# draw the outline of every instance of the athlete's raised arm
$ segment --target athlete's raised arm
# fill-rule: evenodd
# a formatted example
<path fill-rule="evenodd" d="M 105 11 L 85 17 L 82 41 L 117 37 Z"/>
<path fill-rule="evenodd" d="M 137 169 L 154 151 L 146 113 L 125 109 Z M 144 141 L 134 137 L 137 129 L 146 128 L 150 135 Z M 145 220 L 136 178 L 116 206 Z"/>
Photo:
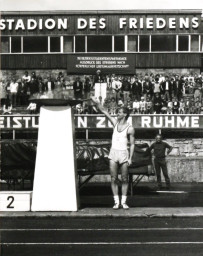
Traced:
<path fill-rule="evenodd" d="M 114 126 L 116 125 L 117 121 L 116 119 L 111 116 L 108 112 L 100 103 L 95 97 L 91 97 L 91 100 L 95 103 L 97 107 L 109 120 L 113 125 Z"/>

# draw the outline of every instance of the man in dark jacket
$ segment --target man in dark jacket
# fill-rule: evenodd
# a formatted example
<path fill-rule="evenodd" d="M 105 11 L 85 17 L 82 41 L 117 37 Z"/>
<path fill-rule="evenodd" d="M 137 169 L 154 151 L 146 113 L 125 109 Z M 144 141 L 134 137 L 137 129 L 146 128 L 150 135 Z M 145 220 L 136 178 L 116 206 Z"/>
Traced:
<path fill-rule="evenodd" d="M 172 147 L 167 143 L 162 141 L 162 137 L 159 133 L 156 137 L 156 141 L 149 147 L 149 151 L 154 150 L 154 157 L 155 155 L 154 163 L 156 171 L 157 181 L 158 185 L 158 189 L 160 189 L 162 188 L 161 179 L 161 169 L 164 176 L 166 183 L 166 188 L 169 189 L 170 189 L 170 180 L 168 174 L 167 166 L 165 158 L 165 153 L 166 149 L 168 149 L 167 154 L 168 154 L 172 151 Z"/>
<path fill-rule="evenodd" d="M 131 89 L 131 85 L 130 82 L 129 82 L 127 77 L 124 77 L 124 79 L 122 83 L 122 88 L 121 88 L 123 95 L 124 104 L 126 104 L 128 99 L 129 99 Z"/>
<path fill-rule="evenodd" d="M 139 82 L 137 77 L 135 77 L 135 80 L 133 84 L 132 85 L 132 89 L 131 87 L 133 98 L 135 98 L 139 101 L 140 101 L 142 92 L 142 84 Z"/>
<path fill-rule="evenodd" d="M 172 82 L 173 90 L 174 97 L 177 97 L 178 93 L 179 81 L 180 83 L 179 77 L 177 74 L 175 77 L 175 80 Z"/>
<path fill-rule="evenodd" d="M 39 85 L 37 79 L 36 80 L 33 76 L 31 79 L 30 86 L 29 85 L 30 89 L 29 87 L 30 91 L 30 95 L 32 96 L 34 94 L 39 92 Z"/>
<path fill-rule="evenodd" d="M 181 97 L 182 99 L 183 91 L 183 86 L 185 82 L 183 77 L 182 76 L 180 80 L 178 75 L 176 75 L 175 80 L 173 83 L 173 87 L 174 95 L 175 99 L 177 97 L 180 102 Z"/>
<path fill-rule="evenodd" d="M 149 79 L 147 78 L 145 78 L 145 82 L 143 84 L 143 93 L 146 101 L 147 97 L 152 98 L 153 94 L 153 85 Z"/>
<path fill-rule="evenodd" d="M 183 96 L 183 90 L 185 83 L 184 77 L 182 75 L 181 77 L 178 88 L 178 93 L 177 96 L 179 102 Z"/>
<path fill-rule="evenodd" d="M 84 90 L 84 95 L 85 99 L 90 98 L 90 93 L 92 86 L 92 84 L 89 76 L 87 76 L 85 77 Z"/>
<path fill-rule="evenodd" d="M 167 76 L 166 75 L 165 80 L 162 84 L 161 87 L 162 94 L 164 94 L 164 97 L 166 101 L 168 101 L 172 99 L 172 87 L 173 87 L 171 82 L 169 81 L 169 77 Z"/>
<path fill-rule="evenodd" d="M 94 78 L 94 84 L 97 83 L 104 83 L 105 81 L 105 79 L 101 72 L 101 70 L 97 70 L 96 73 L 95 77 Z"/>
<path fill-rule="evenodd" d="M 80 98 L 81 100 L 82 96 L 83 90 L 83 85 L 81 81 L 80 82 L 80 77 L 77 77 L 75 82 L 73 84 L 74 95 L 75 99 L 79 99 Z"/>
<path fill-rule="evenodd" d="M 161 112 L 162 104 L 162 100 L 158 92 L 157 94 L 156 92 L 153 103 L 154 113 L 156 114 L 160 114 Z"/>

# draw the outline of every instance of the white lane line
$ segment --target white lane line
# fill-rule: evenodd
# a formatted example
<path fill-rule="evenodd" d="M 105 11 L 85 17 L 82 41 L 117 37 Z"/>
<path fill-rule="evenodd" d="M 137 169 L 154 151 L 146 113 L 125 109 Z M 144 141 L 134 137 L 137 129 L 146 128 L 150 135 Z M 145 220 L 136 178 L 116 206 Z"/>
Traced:
<path fill-rule="evenodd" d="M 102 228 L 98 229 L 86 228 L 85 229 L 79 228 L 75 229 L 71 228 L 59 229 L 54 229 L 50 228 L 46 229 L 0 229 L 0 231 L 36 231 L 175 231 L 173 230 L 179 231 L 196 230 L 203 230 L 203 228 L 192 228 L 188 227 L 190 228 L 129 228 L 114 228 L 106 229 Z"/>
<path fill-rule="evenodd" d="M 186 194 L 190 192 L 182 191 L 169 191 L 165 190 L 167 191 L 162 190 L 158 191 L 160 190 L 156 191 L 156 192 L 161 193 L 174 194 Z"/>
<path fill-rule="evenodd" d="M 166 245 L 183 244 L 203 244 L 203 242 L 66 242 L 52 243 L 48 242 L 46 243 L 1 243 L 1 245 Z"/>

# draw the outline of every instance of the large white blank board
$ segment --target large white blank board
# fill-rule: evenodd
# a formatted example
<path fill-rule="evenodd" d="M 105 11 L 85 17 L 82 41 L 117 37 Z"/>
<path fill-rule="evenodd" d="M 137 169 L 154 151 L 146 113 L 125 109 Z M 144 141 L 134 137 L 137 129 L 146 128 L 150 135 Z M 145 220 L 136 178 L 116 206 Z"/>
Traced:
<path fill-rule="evenodd" d="M 70 107 L 41 107 L 40 114 L 38 140 L 37 152 L 35 170 L 32 202 L 31 209 L 33 211 L 78 211 L 78 193 L 77 186 L 76 167 L 74 147 L 75 147 L 74 138 L 74 125 L 72 111 Z"/>

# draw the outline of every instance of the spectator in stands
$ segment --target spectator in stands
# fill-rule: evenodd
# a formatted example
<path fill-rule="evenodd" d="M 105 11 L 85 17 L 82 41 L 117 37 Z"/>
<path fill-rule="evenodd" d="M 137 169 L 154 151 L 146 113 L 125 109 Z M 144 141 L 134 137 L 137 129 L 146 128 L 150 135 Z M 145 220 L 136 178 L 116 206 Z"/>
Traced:
<path fill-rule="evenodd" d="M 173 102 L 172 100 L 173 104 L 173 114 L 179 114 L 179 106 L 180 108 L 179 102 L 177 98 L 173 98 Z"/>
<path fill-rule="evenodd" d="M 16 100 L 17 100 L 18 85 L 18 84 L 15 78 L 12 78 L 12 80 L 10 84 L 11 101 L 12 106 L 15 107 L 17 102 Z"/>
<path fill-rule="evenodd" d="M 124 79 L 122 85 L 122 91 L 124 104 L 126 104 L 129 97 L 130 96 L 131 86 L 130 82 L 129 82 L 127 77 L 124 77 Z"/>
<path fill-rule="evenodd" d="M 194 87 L 194 96 L 195 102 L 197 98 L 201 101 L 202 97 L 202 88 L 201 81 L 198 79 L 197 79 L 195 84 Z"/>
<path fill-rule="evenodd" d="M 21 79 L 19 83 L 18 84 L 17 100 L 18 105 L 25 106 L 27 106 L 28 102 L 27 91 L 28 86 L 26 85 L 29 83 L 23 82 L 26 80 Z"/>
<path fill-rule="evenodd" d="M 189 79 L 188 85 L 189 89 L 188 87 L 189 93 L 187 94 L 194 94 L 194 83 L 192 79 Z"/>
<path fill-rule="evenodd" d="M 12 106 L 11 101 L 7 98 L 5 102 L 4 101 L 3 110 L 3 115 L 10 114 L 12 114 Z"/>
<path fill-rule="evenodd" d="M 27 108 L 28 111 L 29 109 L 30 114 L 35 114 L 36 113 L 37 105 L 36 103 L 31 102 Z"/>
<path fill-rule="evenodd" d="M 107 87 L 109 89 L 111 89 L 111 81 L 112 83 L 111 79 L 111 75 L 109 73 L 106 77 Z"/>
<path fill-rule="evenodd" d="M 185 84 L 184 77 L 185 76 L 181 76 L 181 78 L 178 84 L 178 87 L 177 98 L 179 102 L 183 96 L 183 89 Z"/>
<path fill-rule="evenodd" d="M 185 114 L 185 103 L 183 97 L 180 102 L 179 110 L 179 114 Z"/>
<path fill-rule="evenodd" d="M 110 112 L 110 105 L 111 99 L 107 98 L 104 99 L 104 104 L 103 105 L 105 109 L 109 112 Z"/>
<path fill-rule="evenodd" d="M 96 73 L 95 77 L 94 78 L 94 84 L 97 83 L 104 83 L 106 79 L 104 79 L 106 78 L 102 75 L 101 70 L 97 70 Z"/>
<path fill-rule="evenodd" d="M 64 78 L 61 78 L 61 84 L 60 85 L 62 90 L 66 89 L 65 80 Z"/>
<path fill-rule="evenodd" d="M 41 95 L 44 91 L 45 93 L 48 89 L 47 86 L 47 83 L 46 86 L 42 80 L 42 78 L 39 78 L 38 82 L 39 92 Z"/>
<path fill-rule="evenodd" d="M 37 93 L 39 92 L 39 88 L 37 78 L 36 80 L 35 76 L 32 76 L 31 81 L 29 86 L 30 92 L 30 96 L 32 96 Z"/>
<path fill-rule="evenodd" d="M 80 103 L 76 105 L 76 114 L 83 114 L 83 107 L 81 103 Z"/>
<path fill-rule="evenodd" d="M 152 114 L 153 110 L 153 104 L 150 98 L 148 96 L 146 103 L 146 114 Z"/>
<path fill-rule="evenodd" d="M 194 99 L 191 99 L 190 108 L 190 114 L 195 114 L 195 103 Z"/>
<path fill-rule="evenodd" d="M 179 81 L 179 76 L 177 75 L 175 75 L 175 81 L 174 79 L 172 84 L 173 86 L 173 96 L 176 97 L 178 96 L 178 91 L 180 80 Z"/>
<path fill-rule="evenodd" d="M 195 114 L 200 114 L 201 110 L 201 105 L 202 107 L 200 99 L 197 97 L 196 96 L 195 103 Z"/>
<path fill-rule="evenodd" d="M 109 111 L 111 115 L 115 115 L 116 113 L 117 108 L 117 104 L 115 99 L 116 98 L 112 97 L 110 102 L 109 105 Z"/>
<path fill-rule="evenodd" d="M 140 101 L 142 93 L 142 84 L 138 81 L 138 77 L 136 75 L 135 80 L 132 84 L 132 89 L 131 87 L 132 94 L 132 96 L 135 100 L 135 98 L 139 101 Z"/>
<path fill-rule="evenodd" d="M 0 100 L 1 98 L 0 105 L 2 106 L 6 103 L 7 99 L 7 95 L 6 86 L 5 80 L 2 80 L 0 77 Z"/>
<path fill-rule="evenodd" d="M 47 83 L 46 81 L 45 85 L 44 89 L 45 87 L 45 91 L 50 92 L 51 92 L 55 89 L 55 85 L 52 79 L 51 80 L 51 76 L 50 75 L 47 79 Z"/>
<path fill-rule="evenodd" d="M 62 88 L 63 84 L 62 86 L 63 80 L 63 79 L 59 77 L 58 76 L 55 82 L 55 88 Z"/>
<path fill-rule="evenodd" d="M 118 101 L 121 96 L 121 91 L 122 85 L 121 80 L 120 82 L 117 76 L 114 78 L 114 81 L 112 83 L 113 94 L 115 95 L 116 102 L 118 102 Z"/>
<path fill-rule="evenodd" d="M 164 95 L 166 101 L 167 101 L 171 100 L 172 96 L 172 85 L 170 81 L 168 75 L 167 77 L 166 75 L 165 80 L 162 84 L 161 86 L 161 90 Z"/>
<path fill-rule="evenodd" d="M 186 98 L 185 101 L 185 114 L 189 114 L 190 112 L 191 102 L 189 98 Z"/>
<path fill-rule="evenodd" d="M 134 114 L 138 113 L 139 115 L 140 106 L 140 102 L 136 99 L 138 98 L 135 98 L 133 104 L 133 112 Z"/>
<path fill-rule="evenodd" d="M 31 80 L 31 77 L 28 73 L 28 71 L 25 71 L 24 75 L 22 77 L 22 82 L 25 84 L 29 84 Z"/>
<path fill-rule="evenodd" d="M 185 82 L 183 90 L 184 94 L 187 95 L 190 93 L 190 88 L 188 78 L 187 79 L 186 77 Z"/>
<path fill-rule="evenodd" d="M 145 114 L 146 112 L 146 102 L 144 97 L 141 97 L 141 100 L 139 106 L 140 104 L 140 112 L 141 114 Z"/>
<path fill-rule="evenodd" d="M 124 104 L 121 98 L 120 99 L 119 97 L 118 102 L 117 104 L 119 108 L 124 107 Z"/>
<path fill-rule="evenodd" d="M 167 109 L 168 103 L 165 99 L 165 95 L 163 94 L 161 94 L 162 105 L 161 109 L 161 113 L 163 114 L 167 114 Z"/>
<path fill-rule="evenodd" d="M 80 81 L 80 77 L 77 77 L 75 82 L 73 84 L 74 95 L 75 99 L 81 99 L 83 94 L 83 85 L 81 79 Z"/>
<path fill-rule="evenodd" d="M 92 84 L 89 76 L 87 76 L 85 77 L 84 88 L 84 98 L 87 99 L 88 98 L 89 100 L 90 96 L 90 92 L 92 87 Z"/>
<path fill-rule="evenodd" d="M 36 72 L 34 70 L 31 74 L 31 80 L 32 78 L 37 79 Z"/>
<path fill-rule="evenodd" d="M 146 76 L 144 83 L 143 81 L 143 91 L 145 102 L 147 98 L 148 97 L 152 98 L 153 94 L 153 86 L 152 84 Z"/>
<path fill-rule="evenodd" d="M 62 81 L 64 78 L 64 76 L 62 72 L 59 72 L 58 77 L 57 75 L 57 80 Z"/>
<path fill-rule="evenodd" d="M 172 101 L 168 101 L 167 110 L 167 114 L 173 114 L 172 105 L 173 105 Z"/>
<path fill-rule="evenodd" d="M 153 94 L 156 95 L 154 94 L 159 93 L 160 95 L 161 91 L 161 86 L 159 81 L 159 77 L 157 76 L 155 79 L 155 81 L 153 87 Z"/>
<path fill-rule="evenodd" d="M 133 103 L 131 99 L 129 97 L 126 104 L 126 106 L 129 110 L 129 113 L 132 113 L 133 107 Z"/>
<path fill-rule="evenodd" d="M 169 100 L 167 103 L 167 114 L 172 114 L 173 104 L 172 100 Z"/>
<path fill-rule="evenodd" d="M 162 104 L 162 100 L 158 92 L 157 94 L 156 92 L 153 103 L 154 109 L 154 114 L 160 114 L 161 112 Z"/>

